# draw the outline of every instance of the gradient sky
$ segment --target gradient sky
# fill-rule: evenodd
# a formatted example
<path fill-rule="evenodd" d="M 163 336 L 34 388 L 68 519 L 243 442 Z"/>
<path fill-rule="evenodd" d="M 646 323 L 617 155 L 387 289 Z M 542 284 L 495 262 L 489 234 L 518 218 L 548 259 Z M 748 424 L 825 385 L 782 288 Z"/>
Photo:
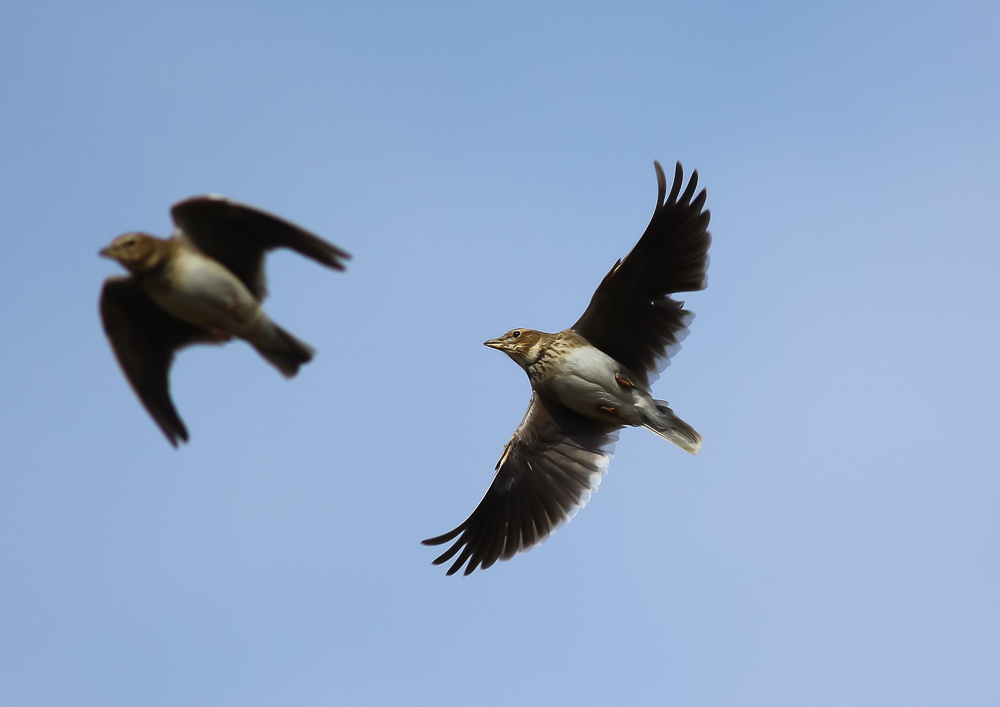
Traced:
<path fill-rule="evenodd" d="M 1000 703 L 1000 374 L 1000 7 L 995 2 L 367 3 L 67 2 L 0 3 L 0 184 L 4 253 L 0 266 L 5 341 L 0 348 L 0 703 L 13 706 L 638 705 L 746 706 L 979 705 Z M 542 546 L 472 577 L 448 577 L 418 540 L 452 529 L 474 509 L 528 401 L 528 380 L 512 361 L 481 343 L 516 326 L 554 331 L 573 324 L 606 270 L 637 241 L 655 205 L 654 159 L 698 170 L 713 217 L 709 289 L 684 298 L 697 314 L 690 337 L 653 389 L 706 438 L 697 458 L 642 430 L 624 430 L 607 477 L 587 508 Z M 170 232 L 169 204 L 205 192 L 222 193 L 286 216 L 355 255 L 344 275 L 287 252 L 269 258 L 271 316 L 320 352 L 296 379 L 287 382 L 243 343 L 186 350 L 173 367 L 173 394 L 192 442 L 174 451 L 127 386 L 102 332 L 96 305 L 102 280 L 120 269 L 96 252 L 121 231 Z"/>

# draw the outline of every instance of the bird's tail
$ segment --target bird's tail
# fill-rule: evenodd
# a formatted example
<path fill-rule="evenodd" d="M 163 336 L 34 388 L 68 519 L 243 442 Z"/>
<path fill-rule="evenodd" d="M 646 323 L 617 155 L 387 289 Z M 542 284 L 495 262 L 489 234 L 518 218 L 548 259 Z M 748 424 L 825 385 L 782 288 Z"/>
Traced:
<path fill-rule="evenodd" d="M 702 436 L 687 423 L 675 415 L 666 401 L 654 400 L 655 408 L 655 413 L 647 408 L 643 410 L 646 419 L 643 426 L 691 454 L 697 455 L 702 445 Z"/>
<path fill-rule="evenodd" d="M 285 376 L 290 378 L 296 375 L 301 365 L 310 361 L 316 353 L 314 349 L 272 322 L 268 322 L 266 326 L 267 331 L 265 336 L 258 337 L 252 342 L 254 346 L 263 357 L 277 368 Z"/>

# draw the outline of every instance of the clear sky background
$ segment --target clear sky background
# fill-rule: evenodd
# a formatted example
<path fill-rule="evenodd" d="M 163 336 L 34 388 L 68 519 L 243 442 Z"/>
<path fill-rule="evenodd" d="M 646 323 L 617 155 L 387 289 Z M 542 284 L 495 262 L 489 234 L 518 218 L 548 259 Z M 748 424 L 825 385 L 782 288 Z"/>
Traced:
<path fill-rule="evenodd" d="M 4 335 L 0 358 L 0 703 L 13 706 L 638 705 L 980 705 L 1000 703 L 1000 374 L 1000 6 L 995 2 L 382 3 L 42 2 L 0 4 L 0 297 Z M 696 458 L 643 430 L 624 430 L 606 480 L 587 508 L 543 546 L 471 577 L 448 577 L 418 540 L 452 529 L 474 509 L 528 401 L 529 382 L 515 364 L 481 342 L 518 326 L 554 331 L 574 323 L 606 270 L 637 241 L 655 205 L 654 159 L 698 170 L 714 217 L 709 289 L 685 298 L 697 315 L 688 340 L 653 390 L 706 438 Z M 223 193 L 290 218 L 354 254 L 346 275 L 286 252 L 270 257 L 270 315 L 320 352 L 295 380 L 286 381 L 243 342 L 184 351 L 173 369 L 173 393 L 192 443 L 174 451 L 127 386 L 100 327 L 96 303 L 103 278 L 120 271 L 96 251 L 124 230 L 169 233 L 171 203 L 201 192 Z"/>

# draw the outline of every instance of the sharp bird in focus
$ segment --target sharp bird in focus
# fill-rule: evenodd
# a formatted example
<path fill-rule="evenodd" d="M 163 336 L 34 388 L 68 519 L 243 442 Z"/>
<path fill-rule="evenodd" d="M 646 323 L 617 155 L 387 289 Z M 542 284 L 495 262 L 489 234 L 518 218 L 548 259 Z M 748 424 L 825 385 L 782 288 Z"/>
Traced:
<path fill-rule="evenodd" d="M 454 530 L 422 542 L 435 546 L 454 541 L 450 548 L 433 561 L 441 565 L 458 555 L 448 571 L 451 576 L 465 565 L 466 576 L 479 567 L 485 569 L 539 544 L 584 506 L 604 475 L 621 427 L 642 426 L 690 453 L 697 454 L 703 439 L 692 427 L 675 415 L 666 402 L 652 398 L 648 388 L 686 335 L 693 315 L 669 294 L 705 289 L 708 260 L 710 212 L 703 210 L 707 192 L 695 193 L 698 179 L 695 171 L 682 194 L 683 171 L 677 162 L 672 188 L 667 195 L 665 174 L 657 162 L 658 196 L 653 216 L 641 238 L 624 260 L 619 260 L 601 282 L 583 316 L 569 329 L 553 334 L 520 328 L 484 343 L 505 353 L 527 372 L 533 390 L 526 414 L 503 451 L 490 487 L 472 514 Z"/>
<path fill-rule="evenodd" d="M 193 343 L 220 343 L 234 337 L 247 341 L 286 377 L 294 377 L 300 366 L 313 358 L 314 350 L 275 324 L 260 306 L 265 294 L 264 253 L 279 247 L 290 248 L 330 268 L 343 271 L 348 254 L 288 221 L 220 195 L 197 196 L 173 205 L 171 211 L 175 227 L 172 237 L 164 240 L 139 231 L 121 235 L 99 254 L 118 261 L 131 275 L 106 279 L 99 304 L 104 328 L 123 371 L 142 402 L 174 447 L 189 435 L 169 395 L 169 370 L 176 351 Z"/>

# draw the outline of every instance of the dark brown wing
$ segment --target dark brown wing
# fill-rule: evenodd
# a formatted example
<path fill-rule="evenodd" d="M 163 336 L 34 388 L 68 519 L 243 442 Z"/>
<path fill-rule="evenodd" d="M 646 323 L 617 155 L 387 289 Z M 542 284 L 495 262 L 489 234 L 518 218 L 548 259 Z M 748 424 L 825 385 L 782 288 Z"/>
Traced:
<path fill-rule="evenodd" d="M 491 485 L 474 512 L 457 528 L 440 536 L 422 541 L 427 545 L 439 545 L 458 538 L 447 551 L 433 561 L 435 565 L 447 562 L 461 550 L 461 554 L 446 573 L 454 574 L 468 561 L 464 574 L 468 575 L 478 567 L 489 568 L 498 560 L 506 560 L 542 542 L 587 503 L 606 471 L 620 427 L 605 424 L 582 416 L 555 402 L 544 401 L 534 393 L 524 418 L 504 450 Z"/>
<path fill-rule="evenodd" d="M 100 308 L 104 328 L 123 371 L 143 404 L 165 434 L 172 445 L 176 447 L 179 439 L 187 442 L 188 434 L 172 403 L 169 392 L 169 370 L 176 350 L 193 343 L 214 341 L 206 330 L 178 320 L 157 306 L 132 277 L 115 277 L 106 280 L 101 294 Z"/>
<path fill-rule="evenodd" d="M 705 289 L 707 282 L 708 252 L 711 240 L 708 230 L 710 212 L 703 209 L 707 195 L 704 189 L 692 201 L 697 185 L 697 171 L 693 172 L 684 193 L 680 194 L 683 178 L 682 166 L 677 162 L 672 188 L 667 196 L 665 175 L 658 162 L 654 162 L 658 183 L 658 197 L 653 216 L 643 235 L 625 259 L 617 262 L 598 287 L 586 311 L 572 328 L 595 346 L 626 366 L 648 386 L 650 377 L 662 370 L 685 336 L 693 314 L 683 309 L 683 303 L 670 298 L 668 294 Z"/>
<path fill-rule="evenodd" d="M 261 300 L 266 296 L 266 289 L 263 264 L 265 252 L 280 247 L 290 248 L 333 269 L 344 270 L 344 260 L 349 259 L 349 254 L 292 223 L 251 206 L 217 195 L 208 195 L 190 198 L 174 205 L 171 210 L 173 220 L 184 236 L 198 249 L 222 263 L 241 279 L 254 295 Z"/>

